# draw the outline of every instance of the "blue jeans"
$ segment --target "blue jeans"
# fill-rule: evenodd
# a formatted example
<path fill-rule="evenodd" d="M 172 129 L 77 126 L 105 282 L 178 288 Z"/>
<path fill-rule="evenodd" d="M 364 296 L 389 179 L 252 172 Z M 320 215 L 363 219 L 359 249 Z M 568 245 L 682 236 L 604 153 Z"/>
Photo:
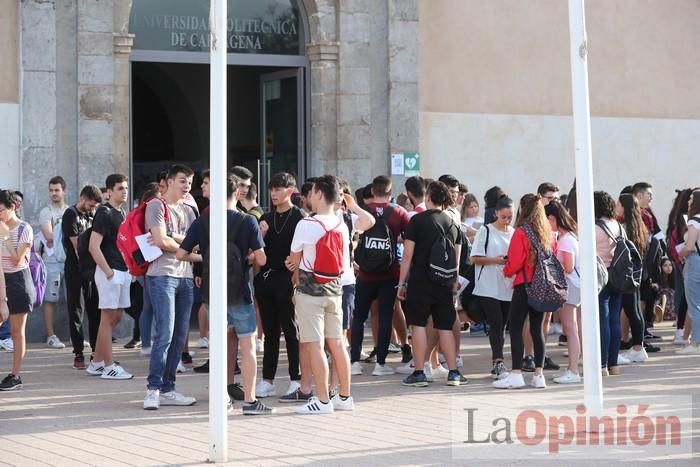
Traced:
<path fill-rule="evenodd" d="M 151 347 L 151 338 L 153 330 L 152 328 L 153 324 L 153 310 L 151 304 L 150 296 L 148 291 L 148 287 L 150 283 L 150 279 L 145 276 L 143 278 L 143 304 L 141 313 L 139 319 L 139 325 L 141 336 L 142 348 L 147 348 Z"/>
<path fill-rule="evenodd" d="M 0 340 L 4 340 L 11 337 L 10 328 L 10 323 L 9 319 L 1 324 L 0 327 Z"/>
<path fill-rule="evenodd" d="M 695 344 L 700 343 L 700 256 L 695 252 L 686 257 L 686 261 L 684 269 L 684 280 L 685 294 L 688 305 L 687 312 L 691 320 L 691 330 L 692 340 Z"/>
<path fill-rule="evenodd" d="M 163 393 L 173 391 L 175 387 L 176 373 L 189 329 L 189 323 L 193 299 L 193 280 L 188 278 L 178 278 L 167 276 L 147 277 L 148 288 L 155 326 L 154 331 L 149 370 L 148 383 L 148 389 L 158 389 Z"/>
<path fill-rule="evenodd" d="M 622 295 L 618 292 L 613 291 L 608 284 L 601 291 L 599 295 L 599 313 L 601 344 L 601 366 L 604 368 L 616 366 L 620 348 L 621 333 L 620 316 L 622 301 L 621 303 Z"/>

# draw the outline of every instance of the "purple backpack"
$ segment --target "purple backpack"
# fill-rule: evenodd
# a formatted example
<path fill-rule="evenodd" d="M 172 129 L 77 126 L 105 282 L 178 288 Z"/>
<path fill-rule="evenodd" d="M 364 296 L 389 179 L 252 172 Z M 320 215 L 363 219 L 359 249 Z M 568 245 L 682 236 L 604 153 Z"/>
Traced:
<path fill-rule="evenodd" d="M 29 267 L 35 292 L 34 306 L 38 306 L 42 304 L 44 299 L 47 281 L 47 269 L 40 255 L 35 252 L 33 244 L 30 248 L 30 252 Z M 26 224 L 25 222 L 21 222 L 18 232 L 18 238 L 21 238 L 23 232 Z"/>
<path fill-rule="evenodd" d="M 539 239 L 528 225 L 522 227 L 530 242 L 537 251 L 537 258 L 533 277 L 530 283 L 527 282 L 527 277 L 525 277 L 525 282 L 528 299 L 528 305 L 536 311 L 545 312 L 554 312 L 561 308 L 567 299 L 568 289 L 565 272 L 561 264 L 552 252 L 547 252 L 543 249 Z"/>

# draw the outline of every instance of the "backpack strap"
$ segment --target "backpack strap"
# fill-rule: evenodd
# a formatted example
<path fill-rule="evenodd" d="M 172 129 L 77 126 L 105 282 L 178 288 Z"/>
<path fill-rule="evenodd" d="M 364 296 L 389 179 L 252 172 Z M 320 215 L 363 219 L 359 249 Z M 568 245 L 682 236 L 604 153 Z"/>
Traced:
<path fill-rule="evenodd" d="M 616 241 L 617 241 L 617 239 L 604 221 L 600 220 L 596 220 L 595 225 L 596 225 L 602 229 L 611 240 Z M 620 224 L 620 228 L 622 231 L 622 228 Z"/>
<path fill-rule="evenodd" d="M 486 237 L 484 251 L 484 256 L 486 257 L 488 249 L 488 246 L 490 234 L 490 229 L 488 224 L 484 226 L 486 229 Z M 483 272 L 485 265 L 481 265 L 481 268 L 477 280 L 479 280 Z"/>

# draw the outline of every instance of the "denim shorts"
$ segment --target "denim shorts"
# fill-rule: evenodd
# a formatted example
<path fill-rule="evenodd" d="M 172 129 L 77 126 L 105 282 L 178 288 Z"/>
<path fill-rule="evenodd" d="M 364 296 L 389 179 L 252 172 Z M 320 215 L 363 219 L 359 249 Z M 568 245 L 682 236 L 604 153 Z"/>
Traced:
<path fill-rule="evenodd" d="M 229 329 L 234 329 L 238 337 L 245 337 L 253 335 L 257 333 L 257 327 L 255 307 L 252 303 L 239 303 L 241 304 L 227 306 L 227 321 Z M 207 316 L 209 320 L 210 309 L 210 305 L 206 304 Z"/>
<path fill-rule="evenodd" d="M 57 303 L 59 299 L 62 284 L 64 283 L 64 263 L 46 262 L 45 264 L 47 272 L 47 280 L 44 298 L 44 302 Z"/>

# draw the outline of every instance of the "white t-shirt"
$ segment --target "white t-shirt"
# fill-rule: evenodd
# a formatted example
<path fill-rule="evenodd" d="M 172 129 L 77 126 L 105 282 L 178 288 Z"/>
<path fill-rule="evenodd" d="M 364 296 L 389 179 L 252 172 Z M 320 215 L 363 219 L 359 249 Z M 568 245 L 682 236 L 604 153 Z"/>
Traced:
<path fill-rule="evenodd" d="M 579 278 L 580 269 L 579 258 L 580 260 L 579 249 L 579 243 L 577 238 L 569 232 L 566 233 L 557 240 L 557 250 L 567 252 L 574 256 L 574 266 L 575 270 L 567 274 L 567 278 L 571 284 L 579 288 L 580 288 L 580 276 Z"/>
<path fill-rule="evenodd" d="M 352 285 L 356 283 L 356 278 L 355 273 L 351 264 L 350 267 L 344 267 L 343 273 L 340 279 L 341 286 Z M 353 231 L 353 233 L 356 229 L 356 223 L 359 218 L 355 213 L 351 213 L 351 219 Z M 342 214 L 337 217 L 342 220 Z M 349 239 L 352 235 L 352 232 L 349 233 Z M 348 260 L 349 263 L 349 257 Z"/>
<path fill-rule="evenodd" d="M 344 272 L 351 268 L 349 257 L 349 235 L 347 227 L 341 218 L 335 215 L 317 215 L 313 217 L 307 217 L 303 219 L 297 224 L 291 246 L 291 252 L 294 253 L 302 252 L 302 259 L 299 268 L 304 271 L 309 272 L 313 272 L 313 267 L 316 257 L 316 243 L 326 232 L 319 222 L 323 223 L 327 229 L 336 229 L 340 231 L 343 238 L 343 268 Z"/>
<path fill-rule="evenodd" d="M 473 295 L 492 298 L 502 301 L 511 301 L 513 291 L 512 286 L 512 279 L 505 278 L 503 274 L 504 265 L 475 265 L 475 278 L 476 282 Z M 484 257 L 490 257 L 507 256 L 509 245 L 515 230 L 509 226 L 507 231 L 503 232 L 489 225 L 487 226 L 482 226 L 477 233 L 475 239 L 471 252 L 471 257 L 479 256 Z M 486 247 L 487 228 L 489 232 L 488 246 Z"/>
<path fill-rule="evenodd" d="M 696 230 L 700 232 L 700 222 L 696 221 L 691 218 L 687 221 L 687 225 L 690 226 L 694 227 Z M 686 232 L 684 236 L 684 241 L 687 241 L 688 233 Z M 699 237 L 697 244 L 698 242 L 698 246 L 700 246 L 700 239 Z"/>
<path fill-rule="evenodd" d="M 467 218 L 462 221 L 462 226 L 467 227 L 471 227 L 475 228 L 473 224 L 478 224 L 477 227 L 479 227 L 483 225 L 484 219 L 483 217 L 474 217 L 470 218 Z"/>

